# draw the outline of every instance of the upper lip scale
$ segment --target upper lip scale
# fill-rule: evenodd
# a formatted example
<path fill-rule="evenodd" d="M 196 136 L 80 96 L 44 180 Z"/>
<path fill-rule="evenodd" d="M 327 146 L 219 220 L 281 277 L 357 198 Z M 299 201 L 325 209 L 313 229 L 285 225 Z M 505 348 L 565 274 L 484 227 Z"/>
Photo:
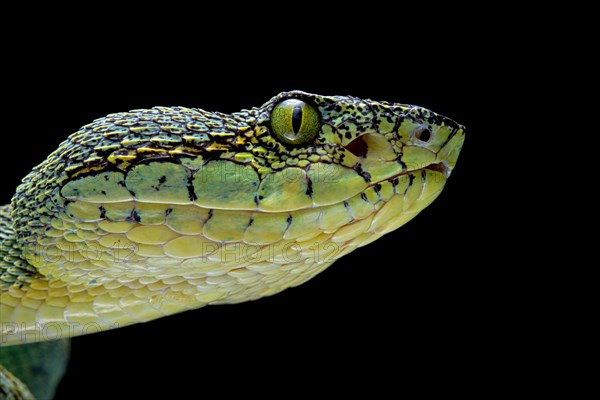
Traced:
<path fill-rule="evenodd" d="M 431 169 L 442 172 L 447 179 L 451 171 L 447 165 L 445 161 L 440 161 L 442 162 L 433 163 L 421 168 L 416 169 L 412 170 L 403 171 L 397 174 L 382 180 L 370 184 L 369 187 L 371 187 L 381 183 L 382 182 L 388 181 L 400 176 L 406 175 L 417 171 L 421 171 L 427 169 Z M 440 167 L 430 168 L 433 166 L 438 166 Z"/>

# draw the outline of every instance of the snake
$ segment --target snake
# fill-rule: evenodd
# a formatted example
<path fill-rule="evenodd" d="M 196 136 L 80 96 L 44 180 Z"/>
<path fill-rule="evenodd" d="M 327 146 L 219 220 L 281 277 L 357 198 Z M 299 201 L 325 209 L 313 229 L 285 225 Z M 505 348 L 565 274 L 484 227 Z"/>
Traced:
<path fill-rule="evenodd" d="M 86 125 L 74 133 L 23 179 L 9 205 L 0 206 L 0 346 L 11 346 L 79 336 L 151 320 L 213 304 L 237 303 L 269 296 L 306 282 L 340 258 L 407 223 L 439 196 L 456 164 L 465 136 L 465 127 L 450 119 L 420 106 L 363 99 L 350 96 L 323 96 L 295 90 L 278 94 L 263 105 L 230 114 L 183 107 L 158 107 L 111 114 Z M 17 379 L 6 371 L 0 393 L 25 393 Z"/>

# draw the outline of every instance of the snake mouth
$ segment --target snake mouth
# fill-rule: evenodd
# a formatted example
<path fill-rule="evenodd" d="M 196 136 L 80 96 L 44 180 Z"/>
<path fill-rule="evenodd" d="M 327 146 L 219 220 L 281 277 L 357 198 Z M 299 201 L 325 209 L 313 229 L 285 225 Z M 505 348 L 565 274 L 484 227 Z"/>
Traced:
<path fill-rule="evenodd" d="M 437 163 L 433 163 L 422 168 L 407 170 L 391 176 L 387 178 L 374 183 L 369 186 L 373 186 L 379 184 L 383 182 L 396 180 L 400 177 L 406 175 L 415 174 L 420 172 L 424 174 L 426 170 L 433 171 L 443 174 L 444 179 L 448 178 L 451 172 L 451 169 L 445 161 L 442 161 Z"/>
<path fill-rule="evenodd" d="M 436 171 L 442 173 L 446 178 L 450 176 L 451 170 L 448 165 L 445 161 L 441 161 L 443 162 L 434 163 L 427 166 L 422 169 L 427 170 Z"/>

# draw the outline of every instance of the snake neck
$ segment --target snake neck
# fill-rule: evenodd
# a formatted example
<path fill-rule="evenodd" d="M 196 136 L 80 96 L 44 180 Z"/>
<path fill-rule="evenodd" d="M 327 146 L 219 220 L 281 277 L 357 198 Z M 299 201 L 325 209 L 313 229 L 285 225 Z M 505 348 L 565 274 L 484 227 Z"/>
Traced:
<path fill-rule="evenodd" d="M 2 292 L 7 291 L 10 286 L 15 285 L 19 287 L 30 284 L 35 279 L 39 276 L 36 269 L 21 257 L 21 252 L 16 242 L 15 233 L 12 225 L 11 210 L 11 205 L 0 206 L 0 289 Z"/>

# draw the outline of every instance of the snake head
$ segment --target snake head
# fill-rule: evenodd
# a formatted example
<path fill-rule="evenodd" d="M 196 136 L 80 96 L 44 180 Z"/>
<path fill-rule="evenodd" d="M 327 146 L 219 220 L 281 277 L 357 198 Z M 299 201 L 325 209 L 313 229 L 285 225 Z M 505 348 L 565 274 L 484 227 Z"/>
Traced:
<path fill-rule="evenodd" d="M 0 208 L 0 229 L 6 249 L 0 269 L 0 322 L 12 328 L 1 331 L 15 344 L 32 334 L 39 340 L 46 337 L 45 323 L 67 324 L 58 330 L 74 335 L 88 333 L 75 327 L 99 323 L 108 328 L 144 321 L 209 304 L 239 302 L 271 295 L 310 279 L 336 260 L 408 222 L 437 197 L 455 165 L 464 139 L 464 128 L 452 120 L 420 107 L 337 96 L 323 96 L 296 91 L 281 93 L 260 107 L 229 115 L 182 107 L 163 107 L 112 114 L 81 127 L 24 178 L 9 207 Z"/>
<path fill-rule="evenodd" d="M 257 132 L 256 140 L 267 150 L 266 160 L 276 160 L 266 166 L 273 176 L 286 169 L 289 176 L 293 169 L 302 169 L 307 173 L 297 172 L 300 179 L 309 182 L 305 194 L 298 193 L 294 198 L 303 200 L 301 206 L 308 206 L 310 196 L 313 207 L 345 201 L 370 187 L 378 188 L 385 182 L 393 183 L 395 191 L 407 189 L 397 187 L 403 180 L 410 184 L 419 176 L 427 184 L 430 196 L 439 194 L 455 165 L 464 140 L 464 127 L 452 120 L 422 107 L 375 101 L 343 96 L 321 96 L 298 91 L 281 93 L 258 109 Z M 289 192 L 291 188 L 285 186 L 285 182 L 278 187 L 270 187 L 271 192 Z"/>

